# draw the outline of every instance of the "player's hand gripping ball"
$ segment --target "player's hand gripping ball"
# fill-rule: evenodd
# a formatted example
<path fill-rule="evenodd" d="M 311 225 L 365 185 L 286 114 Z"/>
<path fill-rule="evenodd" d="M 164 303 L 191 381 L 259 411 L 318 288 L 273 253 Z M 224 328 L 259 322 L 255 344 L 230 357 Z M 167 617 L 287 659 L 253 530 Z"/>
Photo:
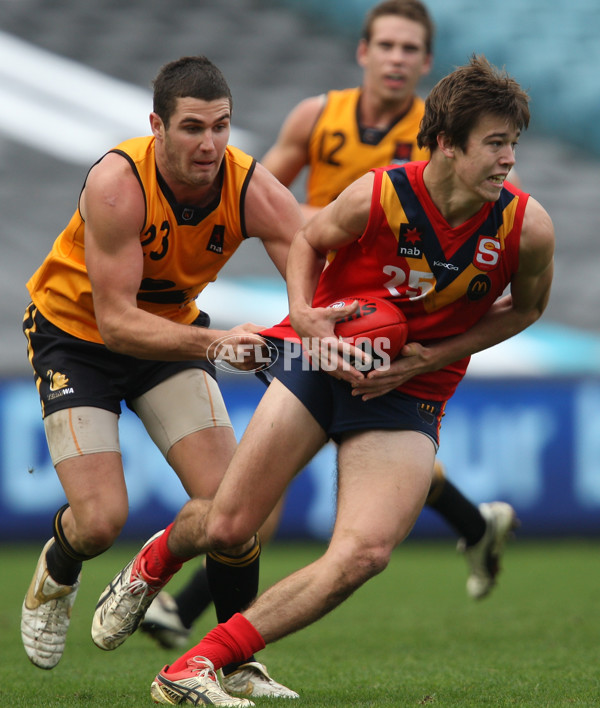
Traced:
<path fill-rule="evenodd" d="M 350 296 L 339 299 L 329 305 L 330 308 L 340 308 L 351 304 L 356 300 L 360 305 L 354 314 L 336 321 L 335 330 L 336 335 L 370 355 L 375 366 L 380 366 L 394 360 L 399 354 L 406 341 L 408 334 L 408 326 L 405 316 L 398 306 L 388 300 L 377 297 Z M 371 366 L 359 366 L 353 362 L 357 369 L 371 368 Z"/>

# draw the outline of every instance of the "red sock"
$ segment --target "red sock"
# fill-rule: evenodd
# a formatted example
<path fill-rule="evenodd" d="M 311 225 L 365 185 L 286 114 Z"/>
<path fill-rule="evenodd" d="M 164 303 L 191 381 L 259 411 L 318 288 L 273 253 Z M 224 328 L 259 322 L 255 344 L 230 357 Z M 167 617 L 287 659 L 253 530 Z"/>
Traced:
<path fill-rule="evenodd" d="M 166 673 L 178 673 L 186 668 L 188 660 L 200 656 L 210 660 L 216 670 L 230 663 L 243 661 L 265 647 L 265 643 L 261 635 L 251 623 L 241 614 L 237 613 L 226 622 L 218 625 L 203 638 L 200 643 L 178 659 L 171 665 Z"/>
<path fill-rule="evenodd" d="M 141 565 L 143 573 L 149 579 L 162 579 L 170 577 L 179 570 L 187 559 L 176 556 L 170 551 L 167 545 L 167 540 L 173 526 L 173 522 L 165 529 L 164 533 L 143 550 L 141 557 Z"/>

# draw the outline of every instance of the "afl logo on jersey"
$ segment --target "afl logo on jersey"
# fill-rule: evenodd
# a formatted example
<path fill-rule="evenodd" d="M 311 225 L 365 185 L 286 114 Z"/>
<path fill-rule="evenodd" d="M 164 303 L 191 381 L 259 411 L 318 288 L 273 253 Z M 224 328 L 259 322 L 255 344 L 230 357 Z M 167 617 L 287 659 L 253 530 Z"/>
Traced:
<path fill-rule="evenodd" d="M 491 280 L 486 274 L 479 274 L 472 279 L 467 288 L 467 296 L 469 300 L 474 301 L 480 300 L 488 294 L 491 288 Z"/>

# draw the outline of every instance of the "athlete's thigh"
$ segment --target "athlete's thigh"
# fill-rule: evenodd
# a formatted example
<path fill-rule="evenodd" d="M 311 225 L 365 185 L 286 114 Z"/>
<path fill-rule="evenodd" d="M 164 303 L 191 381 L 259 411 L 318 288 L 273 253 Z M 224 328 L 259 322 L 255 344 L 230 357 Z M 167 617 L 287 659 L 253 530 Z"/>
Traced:
<path fill-rule="evenodd" d="M 373 430 L 345 436 L 338 449 L 338 489 L 337 512 L 332 543 L 346 538 L 361 539 L 367 544 L 385 544 L 392 548 L 404 539 L 414 524 L 422 508 L 430 487 L 435 454 L 435 448 L 431 438 L 419 432 L 402 430 Z"/>
<path fill-rule="evenodd" d="M 278 380 L 274 379 L 268 387 L 245 431 L 215 497 L 213 511 L 234 518 L 240 514 L 248 521 L 249 525 L 258 528 L 265 520 L 294 476 L 304 467 L 327 441 L 327 437 L 323 429 L 300 401 Z"/>
<path fill-rule="evenodd" d="M 111 519 L 116 523 L 127 515 L 127 494 L 119 445 L 118 415 L 109 411 L 89 406 L 58 410 L 44 418 L 44 425 L 49 449 L 58 476 L 74 515 L 80 525 L 85 526 L 93 525 L 95 520 Z"/>
<path fill-rule="evenodd" d="M 197 431 L 185 436 L 170 448 L 167 459 L 181 481 L 184 488 L 191 498 L 198 497 L 208 499 L 213 498 L 220 483 L 234 454 L 237 444 L 233 429 L 229 427 L 214 427 Z"/>
<path fill-rule="evenodd" d="M 190 368 L 172 375 L 132 401 L 131 406 L 142 421 L 150 435 L 180 479 L 190 497 L 212 498 L 236 447 L 236 441 L 222 395 L 215 379 L 202 369 Z"/>

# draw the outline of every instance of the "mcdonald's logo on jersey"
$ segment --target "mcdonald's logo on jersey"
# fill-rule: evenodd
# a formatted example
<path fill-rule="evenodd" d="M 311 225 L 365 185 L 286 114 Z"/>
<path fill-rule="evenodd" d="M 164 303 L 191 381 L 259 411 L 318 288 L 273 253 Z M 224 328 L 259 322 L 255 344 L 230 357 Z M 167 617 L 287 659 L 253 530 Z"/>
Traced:
<path fill-rule="evenodd" d="M 483 274 L 479 274 L 472 279 L 469 284 L 466 293 L 469 300 L 473 301 L 480 300 L 488 294 L 491 288 L 491 281 L 488 275 Z"/>

